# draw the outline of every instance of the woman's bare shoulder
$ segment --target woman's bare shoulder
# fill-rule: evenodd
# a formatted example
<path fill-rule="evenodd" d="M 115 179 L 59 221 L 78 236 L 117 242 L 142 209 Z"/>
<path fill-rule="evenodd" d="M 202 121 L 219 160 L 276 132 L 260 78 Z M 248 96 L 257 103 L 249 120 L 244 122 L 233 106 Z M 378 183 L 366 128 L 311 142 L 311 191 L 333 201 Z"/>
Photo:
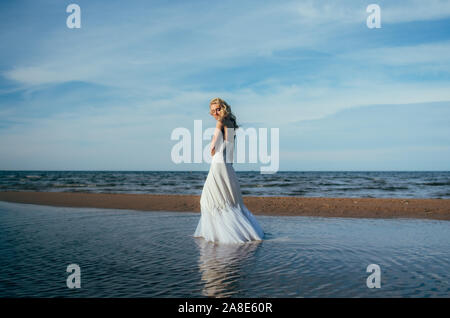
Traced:
<path fill-rule="evenodd" d="M 217 120 L 216 124 L 216 128 L 222 129 L 224 127 L 224 123 L 222 121 L 218 120 Z"/>

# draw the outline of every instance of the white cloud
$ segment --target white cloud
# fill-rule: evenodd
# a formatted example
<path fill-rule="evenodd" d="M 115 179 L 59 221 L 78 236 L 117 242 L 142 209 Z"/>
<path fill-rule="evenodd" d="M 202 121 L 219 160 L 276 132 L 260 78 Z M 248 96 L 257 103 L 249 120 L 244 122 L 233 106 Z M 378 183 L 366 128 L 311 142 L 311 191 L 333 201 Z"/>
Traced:
<path fill-rule="evenodd" d="M 345 53 L 338 56 L 339 58 L 343 58 L 360 62 L 373 63 L 378 63 L 393 66 L 414 65 L 426 63 L 444 65 L 448 65 L 450 62 L 450 42 L 446 41 L 444 42 L 430 43 L 392 47 L 386 47 L 367 49 L 363 49 Z"/>
<path fill-rule="evenodd" d="M 446 0 L 430 0 L 426 1 L 420 0 L 396 1 L 385 1 L 383 0 L 372 2 L 357 0 L 350 1 L 328 0 L 306 0 L 304 1 L 295 1 L 288 4 L 294 11 L 298 13 L 300 23 L 306 26 L 313 26 L 317 27 L 324 26 L 331 26 L 334 28 L 339 28 L 343 25 L 354 24 L 360 24 L 365 25 L 366 20 L 369 15 L 366 11 L 367 6 L 372 3 L 380 5 L 382 23 L 399 23 L 417 21 L 424 21 L 441 19 L 450 17 L 450 2 Z"/>
<path fill-rule="evenodd" d="M 22 83 L 26 85 L 39 85 L 53 83 L 64 83 L 62 82 L 81 80 L 85 77 L 81 74 L 77 74 L 73 72 L 69 74 L 53 66 L 32 66 L 30 67 L 20 67 L 6 71 L 4 75 L 7 79 L 15 81 Z"/>
<path fill-rule="evenodd" d="M 394 1 L 382 1 L 382 21 L 393 23 L 434 20 L 442 19 L 450 17 L 450 2 L 446 0 L 429 0 L 425 1 L 421 0 L 397 1 L 393 2 Z"/>
<path fill-rule="evenodd" d="M 432 146 L 401 146 L 403 147 L 394 146 L 392 147 L 385 147 L 377 148 L 369 147 L 366 149 L 354 149 L 328 150 L 305 151 L 301 150 L 297 151 L 283 151 L 281 157 L 285 160 L 293 161 L 296 160 L 322 160 L 332 158 L 335 160 L 340 160 L 345 161 L 354 159 L 359 160 L 380 160 L 381 157 L 392 158 L 399 154 L 403 156 L 408 156 L 409 153 L 414 152 L 441 152 L 446 153 L 450 151 L 450 147 Z"/>

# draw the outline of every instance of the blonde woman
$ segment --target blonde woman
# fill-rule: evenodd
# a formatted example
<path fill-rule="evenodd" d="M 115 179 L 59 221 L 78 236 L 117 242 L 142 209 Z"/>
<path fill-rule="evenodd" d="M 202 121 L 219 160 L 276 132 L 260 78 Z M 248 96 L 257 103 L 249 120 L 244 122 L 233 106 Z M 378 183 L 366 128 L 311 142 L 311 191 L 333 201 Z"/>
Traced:
<path fill-rule="evenodd" d="M 256 219 L 243 203 L 242 195 L 236 174 L 232 166 L 235 136 L 235 130 L 239 127 L 236 122 L 236 118 L 232 112 L 230 106 L 222 98 L 215 98 L 210 101 L 210 113 L 216 120 L 216 129 L 211 144 L 211 151 L 212 159 L 210 169 L 202 191 L 200 200 L 201 212 L 201 217 L 193 237 L 203 237 L 206 241 L 225 243 L 242 243 L 252 241 L 262 241 L 264 233 Z"/>

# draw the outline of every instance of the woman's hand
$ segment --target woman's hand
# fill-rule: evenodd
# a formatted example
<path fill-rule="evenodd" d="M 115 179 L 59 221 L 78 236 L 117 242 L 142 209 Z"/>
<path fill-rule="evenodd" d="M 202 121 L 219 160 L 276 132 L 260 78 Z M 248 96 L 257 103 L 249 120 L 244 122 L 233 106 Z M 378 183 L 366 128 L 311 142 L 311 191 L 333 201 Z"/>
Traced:
<path fill-rule="evenodd" d="M 211 156 L 214 156 L 215 152 L 215 147 L 211 148 Z"/>

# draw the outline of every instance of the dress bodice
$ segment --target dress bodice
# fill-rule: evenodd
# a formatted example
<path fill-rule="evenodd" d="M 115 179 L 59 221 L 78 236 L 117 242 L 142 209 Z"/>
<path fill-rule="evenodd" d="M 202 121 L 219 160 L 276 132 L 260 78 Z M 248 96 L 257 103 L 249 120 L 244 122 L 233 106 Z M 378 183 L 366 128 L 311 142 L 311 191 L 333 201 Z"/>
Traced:
<path fill-rule="evenodd" d="M 232 131 L 230 130 L 229 129 L 226 137 L 228 138 L 224 140 L 225 134 L 222 134 L 224 138 L 218 138 L 220 139 L 216 141 L 216 153 L 214 156 L 218 155 L 218 160 L 222 161 L 222 159 L 227 163 L 228 163 L 232 164 L 234 160 L 234 150 L 235 134 L 233 133 L 229 133 Z"/>

